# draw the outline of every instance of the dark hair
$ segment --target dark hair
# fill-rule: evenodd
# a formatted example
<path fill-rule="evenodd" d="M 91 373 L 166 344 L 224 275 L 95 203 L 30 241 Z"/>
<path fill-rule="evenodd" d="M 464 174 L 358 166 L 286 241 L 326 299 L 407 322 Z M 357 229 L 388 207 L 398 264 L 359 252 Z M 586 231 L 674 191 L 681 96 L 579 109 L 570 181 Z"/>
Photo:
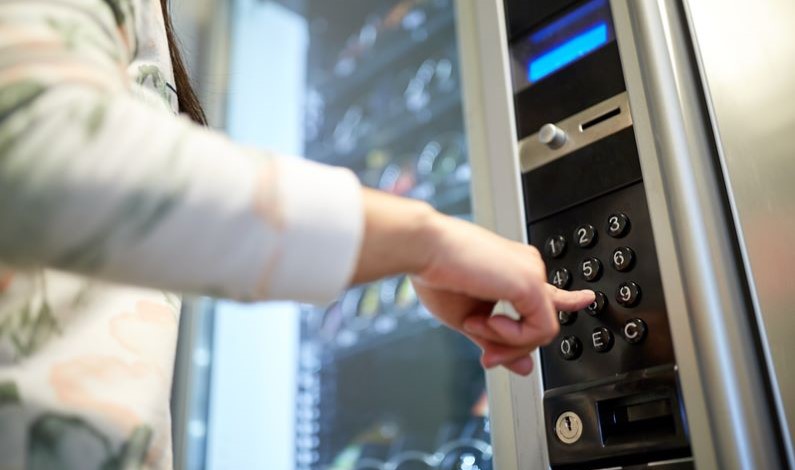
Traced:
<path fill-rule="evenodd" d="M 180 112 L 187 115 L 192 120 L 202 125 L 207 125 L 207 119 L 204 111 L 190 80 L 179 46 L 170 16 L 169 0 L 161 0 L 161 5 L 168 39 L 170 56 L 175 78 L 179 108 Z"/>

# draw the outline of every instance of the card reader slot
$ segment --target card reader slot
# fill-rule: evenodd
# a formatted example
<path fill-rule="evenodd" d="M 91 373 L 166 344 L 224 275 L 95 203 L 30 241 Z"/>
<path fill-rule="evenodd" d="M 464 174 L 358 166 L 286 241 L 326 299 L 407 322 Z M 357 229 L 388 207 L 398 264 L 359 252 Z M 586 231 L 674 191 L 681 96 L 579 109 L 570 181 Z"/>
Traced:
<path fill-rule="evenodd" d="M 636 442 L 642 442 L 650 438 L 658 438 L 666 436 L 675 436 L 677 428 L 673 398 L 665 395 L 645 393 L 603 401 L 597 403 L 602 442 L 606 446 Z"/>
<path fill-rule="evenodd" d="M 580 131 L 583 132 L 590 128 L 608 120 L 621 114 L 621 107 L 616 107 L 596 117 L 585 122 L 580 125 Z"/>

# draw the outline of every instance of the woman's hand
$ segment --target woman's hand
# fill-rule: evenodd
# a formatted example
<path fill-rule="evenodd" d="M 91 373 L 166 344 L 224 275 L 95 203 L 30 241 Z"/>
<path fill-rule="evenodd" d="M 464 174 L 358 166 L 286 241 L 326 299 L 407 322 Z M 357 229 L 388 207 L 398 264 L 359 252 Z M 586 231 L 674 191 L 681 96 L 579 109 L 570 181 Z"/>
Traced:
<path fill-rule="evenodd" d="M 557 289 L 546 282 L 546 270 L 538 250 L 531 246 L 507 240 L 475 225 L 439 214 L 425 204 L 401 199 L 366 190 L 365 197 L 365 238 L 355 282 L 363 282 L 399 272 L 410 273 L 420 299 L 425 306 L 446 325 L 463 333 L 483 349 L 482 364 L 488 368 L 500 365 L 525 376 L 534 369 L 530 353 L 540 346 L 546 345 L 557 335 L 559 328 L 556 312 L 560 310 L 579 310 L 594 301 L 594 293 L 590 291 L 567 292 Z M 490 316 L 498 299 L 510 302 L 519 315 L 518 321 L 503 315 Z"/>

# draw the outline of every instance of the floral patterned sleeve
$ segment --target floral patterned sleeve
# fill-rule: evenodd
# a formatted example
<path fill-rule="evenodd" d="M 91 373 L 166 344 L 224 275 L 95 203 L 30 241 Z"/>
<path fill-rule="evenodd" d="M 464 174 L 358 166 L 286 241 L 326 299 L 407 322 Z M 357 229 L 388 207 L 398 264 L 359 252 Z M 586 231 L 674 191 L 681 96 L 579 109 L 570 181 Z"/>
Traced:
<path fill-rule="evenodd" d="M 222 136 L 136 98 L 126 70 L 136 51 L 135 13 L 128 0 L 2 0 L 0 8 L 0 263 L 16 268 L 46 266 L 138 285 L 244 299 L 274 298 L 319 301 L 328 300 L 347 284 L 354 268 L 363 231 L 360 186 L 351 172 L 292 159 L 282 159 L 236 146 Z"/>

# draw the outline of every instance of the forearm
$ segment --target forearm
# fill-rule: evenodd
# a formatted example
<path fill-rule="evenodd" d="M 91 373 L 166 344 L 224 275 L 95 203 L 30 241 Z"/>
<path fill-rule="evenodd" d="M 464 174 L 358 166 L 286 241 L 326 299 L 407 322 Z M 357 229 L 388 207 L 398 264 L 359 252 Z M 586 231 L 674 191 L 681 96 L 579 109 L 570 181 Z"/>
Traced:
<path fill-rule="evenodd" d="M 364 236 L 355 274 L 352 280 L 354 284 L 367 282 L 387 276 L 402 273 L 418 273 L 427 266 L 430 261 L 434 246 L 437 242 L 436 229 L 439 219 L 443 217 L 425 202 L 396 197 L 375 190 L 363 189 L 363 205 L 365 224 Z"/>

